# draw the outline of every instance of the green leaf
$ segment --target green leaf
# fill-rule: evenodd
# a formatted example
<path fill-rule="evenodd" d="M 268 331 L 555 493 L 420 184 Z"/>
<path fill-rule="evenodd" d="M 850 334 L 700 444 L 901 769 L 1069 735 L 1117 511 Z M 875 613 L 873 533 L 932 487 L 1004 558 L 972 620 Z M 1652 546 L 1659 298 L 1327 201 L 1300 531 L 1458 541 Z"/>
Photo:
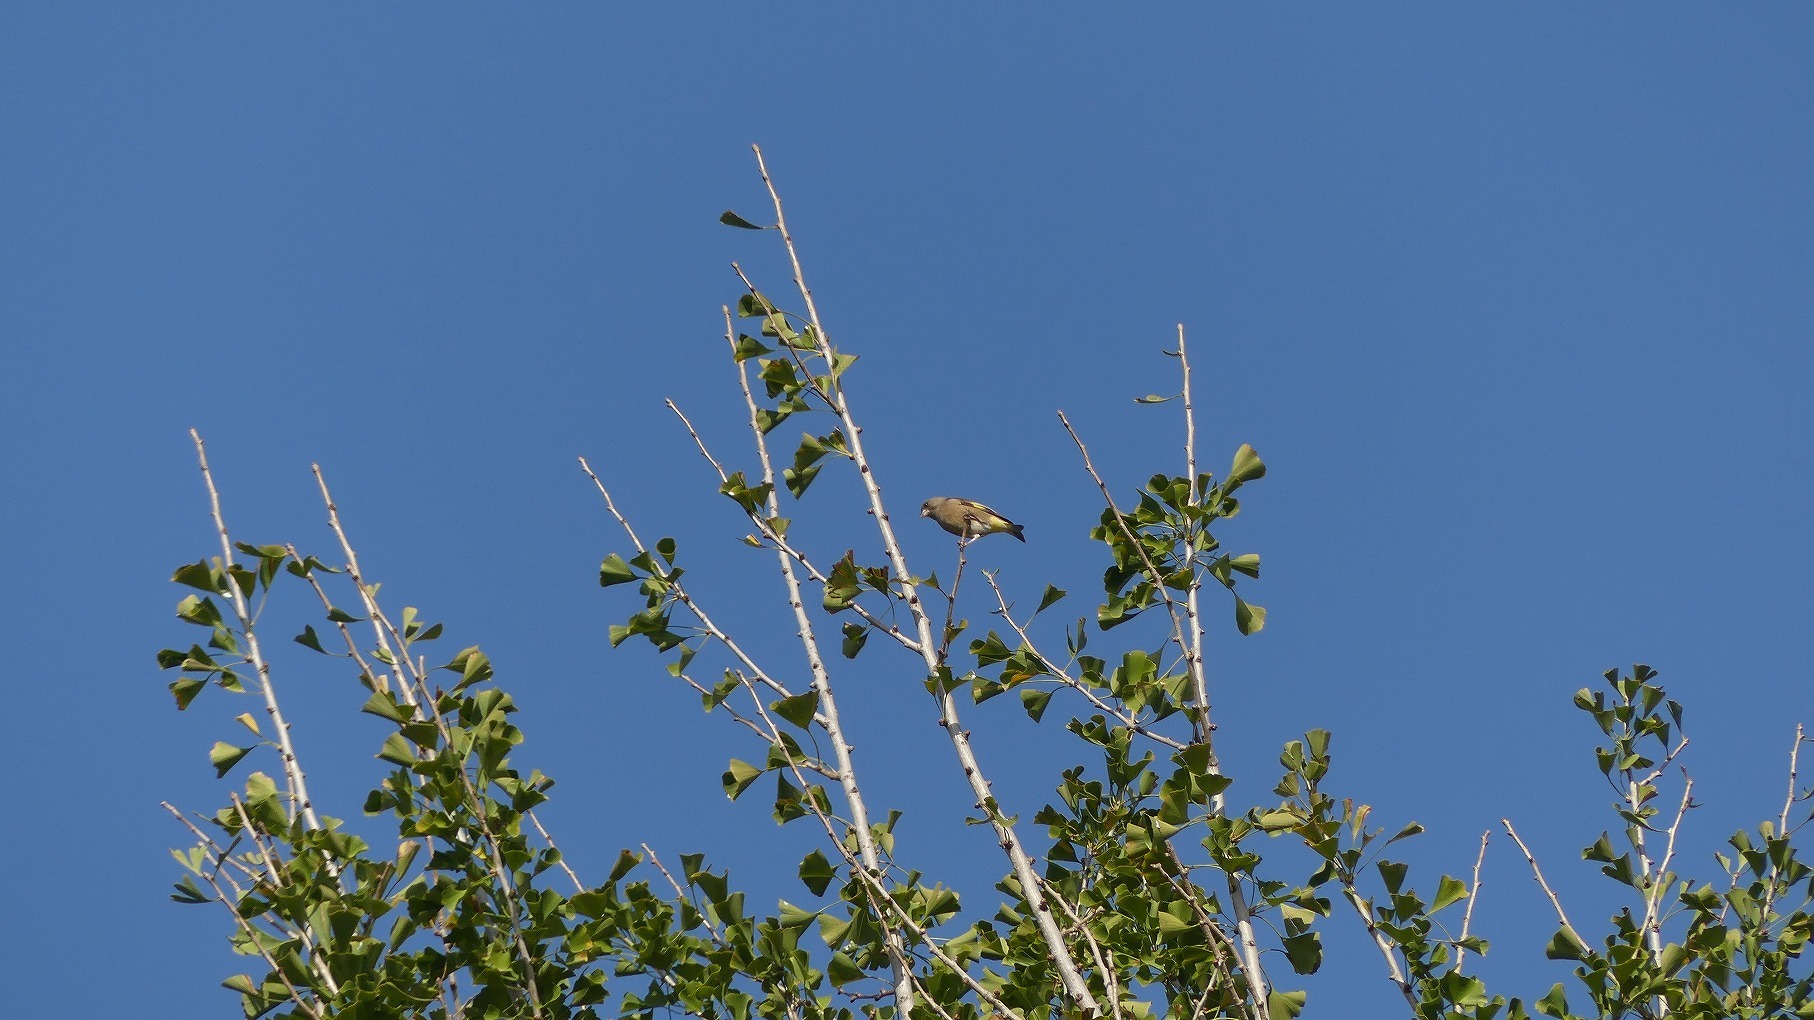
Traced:
<path fill-rule="evenodd" d="M 171 580 L 209 593 L 220 593 L 221 587 L 217 574 L 203 561 L 179 567 L 173 574 Z"/>
<path fill-rule="evenodd" d="M 719 222 L 726 225 L 751 230 L 762 230 L 768 228 L 753 223 L 743 218 L 731 210 L 727 210 L 719 217 Z"/>
<path fill-rule="evenodd" d="M 863 979 L 869 976 L 844 952 L 834 952 L 826 964 L 826 976 L 834 987 L 840 987 Z"/>
<path fill-rule="evenodd" d="M 762 769 L 738 759 L 732 759 L 722 777 L 723 786 L 728 797 L 734 801 L 762 774 Z"/>
<path fill-rule="evenodd" d="M 257 988 L 250 976 L 246 974 L 236 974 L 222 981 L 222 986 L 246 996 L 253 996 L 257 994 Z"/>
<path fill-rule="evenodd" d="M 801 498 L 821 470 L 823 465 L 815 464 L 802 469 L 790 468 L 784 469 L 782 473 L 785 486 L 796 499 Z"/>
<path fill-rule="evenodd" d="M 599 563 L 599 588 L 610 588 L 611 584 L 624 584 L 637 579 L 637 572 L 630 569 L 624 558 L 614 553 L 604 558 L 604 563 Z"/>
<path fill-rule="evenodd" d="M 1318 933 L 1314 931 L 1306 931 L 1299 934 L 1282 938 L 1282 947 L 1294 972 L 1300 975 L 1307 975 L 1316 973 L 1322 961 L 1322 949 Z"/>
<path fill-rule="evenodd" d="M 1235 571 L 1256 579 L 1260 576 L 1260 555 L 1251 553 L 1228 558 L 1228 566 Z"/>
<path fill-rule="evenodd" d="M 755 338 L 744 334 L 739 334 L 733 345 L 733 353 L 735 362 L 740 363 L 754 357 L 773 352 L 773 348 L 768 347 Z"/>
<path fill-rule="evenodd" d="M 1280 991 L 1276 989 L 1268 993 L 1268 1009 L 1271 1016 L 1277 1020 L 1293 1020 L 1302 1013 L 1307 999 L 1307 991 Z"/>
<path fill-rule="evenodd" d="M 1432 914 L 1454 903 L 1466 898 L 1468 891 L 1465 883 L 1445 874 L 1440 881 L 1437 894 L 1429 909 Z"/>
<path fill-rule="evenodd" d="M 1237 627 L 1242 635 L 1251 635 L 1257 633 L 1264 628 L 1267 612 L 1264 607 L 1251 604 L 1236 595 L 1235 600 L 1235 612 Z"/>
<path fill-rule="evenodd" d="M 1540 1014 L 1556 1018 L 1564 1018 L 1572 1016 L 1568 1010 L 1567 1002 L 1562 984 L 1558 983 L 1552 987 L 1551 991 L 1533 1004 Z"/>
<path fill-rule="evenodd" d="M 606 881 L 607 886 L 618 882 L 641 862 L 642 857 L 626 849 L 621 852 Z"/>
<path fill-rule="evenodd" d="M 819 702 L 819 695 L 815 690 L 806 693 L 775 701 L 770 707 L 775 713 L 802 730 L 808 729 L 816 712 Z"/>
<path fill-rule="evenodd" d="M 1193 743 L 1173 756 L 1178 763 L 1193 775 L 1201 778 L 1211 775 L 1210 762 L 1212 747 L 1205 743 Z"/>
<path fill-rule="evenodd" d="M 1545 949 L 1546 957 L 1552 959 L 1581 961 L 1586 959 L 1587 948 L 1565 930 L 1558 930 Z"/>
<path fill-rule="evenodd" d="M 171 899 L 179 903 L 194 904 L 208 903 L 213 901 L 213 897 L 201 890 L 189 877 L 185 876 L 173 886 L 177 891 L 171 895 Z"/>
<path fill-rule="evenodd" d="M 1042 612 L 1068 595 L 1066 591 L 1048 584 L 1045 589 L 1038 607 L 1034 613 Z"/>
<path fill-rule="evenodd" d="M 1403 839 L 1422 834 L 1425 830 L 1421 824 L 1416 822 L 1410 822 L 1381 846 L 1390 845 Z"/>
<path fill-rule="evenodd" d="M 866 643 L 870 632 L 866 624 L 847 623 L 842 626 L 843 638 L 841 646 L 841 652 L 846 658 L 855 659 Z"/>
<path fill-rule="evenodd" d="M 311 625 L 305 625 L 305 631 L 294 638 L 295 642 L 323 654 L 328 654 L 320 643 L 319 638 Z"/>
<path fill-rule="evenodd" d="M 1176 394 L 1167 396 L 1163 396 L 1155 394 L 1149 394 L 1145 396 L 1134 398 L 1134 402 L 1138 404 L 1159 404 L 1178 398 L 1182 394 Z"/>
<path fill-rule="evenodd" d="M 206 680 L 191 678 L 184 678 L 173 682 L 168 686 L 175 699 L 179 710 L 185 710 L 194 699 L 207 685 Z"/>
<path fill-rule="evenodd" d="M 1036 722 L 1040 720 L 1049 705 L 1054 693 L 1051 689 L 1028 687 L 1021 690 L 1020 695 L 1025 710 L 1031 719 Z"/>
<path fill-rule="evenodd" d="M 381 717 L 397 724 L 402 724 L 411 720 L 408 712 L 399 704 L 394 696 L 382 691 L 376 691 L 362 706 L 361 711 Z"/>
<path fill-rule="evenodd" d="M 802 861 L 799 868 L 799 876 L 805 885 L 816 895 L 822 895 L 828 886 L 836 877 L 836 870 L 822 852 L 816 849 L 808 854 Z"/>
<path fill-rule="evenodd" d="M 1396 896 L 1403 887 L 1403 883 L 1408 871 L 1408 865 L 1400 862 L 1381 860 L 1376 865 L 1388 892 Z"/>
<path fill-rule="evenodd" d="M 776 308 L 763 296 L 758 292 L 752 292 L 739 297 L 737 316 L 745 318 L 766 316 L 772 314 Z"/>
<path fill-rule="evenodd" d="M 1224 492 L 1229 493 L 1247 482 L 1263 477 L 1266 471 L 1266 467 L 1254 449 L 1249 444 L 1244 444 L 1236 451 L 1230 471 L 1224 483 Z"/>
<path fill-rule="evenodd" d="M 417 756 L 410 742 L 400 733 L 392 733 L 385 739 L 377 756 L 378 758 L 407 768 L 416 764 Z"/>
<path fill-rule="evenodd" d="M 231 769 L 257 746 L 240 747 L 217 741 L 210 750 L 209 759 L 215 768 L 217 777 L 224 777 Z"/>
<path fill-rule="evenodd" d="M 178 617 L 193 624 L 212 627 L 221 623 L 222 618 L 217 608 L 211 600 L 191 595 L 180 601 L 177 610 Z"/>

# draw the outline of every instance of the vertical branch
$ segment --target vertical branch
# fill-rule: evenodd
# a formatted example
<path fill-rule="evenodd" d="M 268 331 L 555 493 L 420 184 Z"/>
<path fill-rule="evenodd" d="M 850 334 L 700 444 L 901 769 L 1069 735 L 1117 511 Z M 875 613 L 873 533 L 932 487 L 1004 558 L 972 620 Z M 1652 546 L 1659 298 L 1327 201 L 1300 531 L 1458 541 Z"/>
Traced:
<path fill-rule="evenodd" d="M 1184 648 L 1191 679 L 1195 711 L 1190 716 L 1196 741 L 1207 746 L 1212 744 L 1213 727 L 1211 723 L 1207 675 L 1203 651 L 1204 630 L 1200 608 L 1200 578 L 1194 562 L 1194 534 L 1186 533 L 1186 543 L 1193 553 L 1193 565 L 1186 603 L 1189 642 Z M 1204 496 L 1198 489 L 1198 475 L 1195 445 L 1196 437 L 1191 369 L 1187 351 L 1184 326 L 1177 325 L 1178 354 L 1182 377 L 1182 398 L 1185 414 L 1187 478 L 1193 500 L 1201 500 Z M 1216 799 L 1218 812 L 1225 810 L 1225 798 L 1218 792 Z M 1206 526 L 1198 523 L 1191 528 Z"/>
<path fill-rule="evenodd" d="M 813 678 L 812 685 L 819 698 L 818 711 L 832 744 L 837 764 L 837 777 L 851 815 L 851 824 L 863 867 L 878 877 L 881 873 L 881 859 L 874 838 L 865 801 L 859 788 L 850 743 L 845 737 L 831 682 L 803 596 L 792 557 L 777 543 L 777 555 L 788 596 Z M 767 508 L 771 519 L 781 516 L 772 459 L 757 413 L 758 409 L 744 363 L 737 362 L 737 370 L 767 491 Z M 916 998 L 907 951 L 896 927 L 886 925 L 885 943 L 893 972 L 898 1016 L 911 1017 Z M 736 337 L 728 307 L 723 308 L 727 340 L 734 349 Z"/>
<path fill-rule="evenodd" d="M 254 667 L 267 714 L 271 721 L 288 789 L 292 818 L 299 812 L 308 830 L 317 830 L 322 827 L 307 790 L 306 777 L 291 740 L 290 727 L 281 710 L 271 677 L 269 666 L 263 655 L 254 627 L 254 620 L 245 594 L 230 572 L 234 562 L 233 549 L 202 439 L 198 431 L 191 428 L 190 432 L 210 499 L 212 517 L 222 548 L 222 569 L 227 577 L 223 594 L 227 597 L 247 643 L 247 657 Z"/>
<path fill-rule="evenodd" d="M 1692 805 L 1691 796 L 1693 781 L 1684 773 L 1684 787 L 1675 817 L 1667 833 L 1665 849 L 1653 875 L 1650 888 L 1645 897 L 1646 914 L 1645 925 L 1654 960 L 1660 961 L 1662 951 L 1661 926 L 1664 897 L 1671 883 L 1669 869 L 1675 853 L 1677 837 L 1685 815 Z"/>
<path fill-rule="evenodd" d="M 1208 751 L 1207 760 L 1211 770 L 1220 770 L 1210 737 L 1214 733 L 1208 717 L 1207 692 L 1200 654 L 1201 632 L 1195 611 L 1187 607 L 1183 612 L 1166 587 L 1164 576 L 1128 524 L 1105 481 L 1095 467 L 1086 446 L 1063 412 L 1059 410 L 1058 417 L 1080 452 L 1085 468 L 1097 485 L 1125 539 L 1138 554 L 1158 596 L 1166 609 L 1172 625 L 1172 638 L 1189 658 L 1193 685 L 1201 692 L 1198 718 L 1193 720 L 1194 734 Z M 1227 887 L 1243 960 L 1242 971 L 1258 1016 L 1270 1016 L 1265 975 L 1262 967 L 1253 912 L 1237 875 L 1227 874 Z M 1212 799 L 1212 809 L 1219 815 L 1226 812 L 1226 795 L 1219 791 Z M 1199 578 L 1193 569 L 1188 598 L 1194 603 L 1200 586 Z M 1197 635 L 1194 643 L 1188 636 L 1189 632 Z"/>
<path fill-rule="evenodd" d="M 1191 678 L 1195 711 L 1190 714 L 1195 740 L 1208 748 L 1211 768 L 1220 768 L 1213 747 L 1213 727 L 1203 642 L 1205 633 L 1200 606 L 1202 571 L 1196 559 L 1195 527 L 1206 527 L 1202 523 L 1188 528 L 1183 539 L 1192 562 L 1185 603 L 1185 620 L 1188 630 L 1188 644 L 1179 636 Z M 1236 876 L 1229 874 L 1227 885 L 1246 965 L 1243 970 L 1249 981 L 1249 990 L 1263 1016 L 1269 1012 L 1252 909 Z M 1185 410 L 1187 483 L 1194 499 L 1200 500 L 1195 444 L 1196 432 L 1192 378 L 1183 323 L 1177 325 L 1178 350 L 1182 379 L 1182 399 Z M 1218 815 L 1226 814 L 1226 793 L 1219 790 L 1212 798 L 1212 810 Z M 1155 583 L 1163 590 L 1164 578 L 1155 576 Z"/>
<path fill-rule="evenodd" d="M 1779 817 L 1777 835 L 1784 838 L 1790 830 L 1788 817 L 1797 798 L 1798 766 L 1799 750 L 1805 740 L 1804 726 L 1798 723 L 1789 761 L 1788 778 L 1788 788 L 1783 807 Z"/>
<path fill-rule="evenodd" d="M 940 642 L 938 653 L 938 662 L 948 662 L 950 646 L 955 637 L 955 604 L 967 560 L 967 546 L 971 538 L 967 533 L 957 538 L 957 565 L 949 591 L 946 596 L 947 608 L 945 623 Z"/>
<path fill-rule="evenodd" d="M 946 730 L 978 808 L 986 812 L 999 844 L 1006 854 L 1067 994 L 1086 1014 L 1101 1015 L 1102 1009 L 1083 977 L 1048 904 L 1030 858 L 1012 824 L 998 808 L 956 708 L 956 702 L 939 678 L 946 664 L 937 656 L 931 619 L 910 578 L 906 560 L 881 497 L 881 489 L 863 449 L 862 436 L 840 386 L 834 381 L 831 391 L 833 409 L 845 427 L 848 448 L 857 467 L 892 570 L 899 580 L 914 623 L 927 674 L 933 681 L 941 726 Z M 759 147 L 753 147 L 761 176 L 770 195 L 780 232 L 792 266 L 794 282 L 807 308 L 819 354 L 830 365 L 834 364 L 834 352 L 804 276 L 795 244 L 788 229 L 782 204 Z"/>
<path fill-rule="evenodd" d="M 1483 831 L 1480 847 L 1472 873 L 1472 878 L 1460 933 L 1460 940 L 1466 941 L 1471 927 L 1471 920 L 1481 886 L 1481 872 L 1488 845 L 1491 829 Z M 1454 972 L 1460 974 L 1466 953 L 1466 947 L 1458 945 Z"/>

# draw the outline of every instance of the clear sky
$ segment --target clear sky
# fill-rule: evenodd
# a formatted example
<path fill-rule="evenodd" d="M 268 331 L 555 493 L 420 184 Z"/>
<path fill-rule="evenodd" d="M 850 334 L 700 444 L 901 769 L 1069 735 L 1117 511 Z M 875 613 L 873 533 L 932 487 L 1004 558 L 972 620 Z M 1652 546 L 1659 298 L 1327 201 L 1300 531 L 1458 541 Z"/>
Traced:
<path fill-rule="evenodd" d="M 790 875 L 805 833 L 773 828 L 763 802 L 725 804 L 717 774 L 749 744 L 637 650 L 608 650 L 604 629 L 631 607 L 595 585 L 598 558 L 624 545 L 573 460 L 588 455 L 645 531 L 677 535 L 698 579 L 733 599 L 773 579 L 661 401 L 672 396 L 727 455 L 748 460 L 718 330 L 738 259 L 778 294 L 786 280 L 771 238 L 718 226 L 721 209 L 763 212 L 748 144 L 768 152 L 834 338 L 862 356 L 849 384 L 896 515 L 947 491 L 987 501 L 1026 525 L 1027 546 L 998 539 L 977 548 L 1028 599 L 1050 580 L 1085 597 L 1102 568 L 1085 537 L 1099 509 L 1053 410 L 1069 412 L 1122 489 L 1179 465 L 1176 404 L 1137 408 L 1130 397 L 1175 389 L 1174 362 L 1157 354 L 1182 320 L 1197 352 L 1206 462 L 1252 442 L 1271 466 L 1227 538 L 1264 556 L 1262 636 L 1213 635 L 1221 746 L 1237 804 L 1267 800 L 1278 745 L 1314 726 L 1336 731 L 1333 788 L 1432 830 L 1406 850 L 1423 881 L 1469 868 L 1480 832 L 1512 816 L 1587 923 L 1613 902 L 1577 852 L 1613 821 L 1590 754 L 1597 733 L 1568 697 L 1606 669 L 1645 660 L 1687 706 L 1698 798 L 1687 863 L 1705 875 L 1721 839 L 1779 809 L 1794 723 L 1814 720 L 1808 677 L 1814 368 L 1814 8 L 1799 4 L 1470 4 L 912 6 L 9 4 L 0 12 L 0 471 L 0 619 L 11 669 L 0 975 L 17 1015 L 235 1015 L 223 915 L 166 899 L 183 836 L 157 801 L 211 810 L 226 797 L 205 756 L 248 705 L 210 696 L 179 717 L 152 656 L 196 635 L 173 618 L 172 568 L 211 552 L 205 504 L 185 430 L 205 432 L 238 537 L 330 551 L 307 465 L 319 460 L 386 597 L 448 624 L 447 651 L 481 643 L 524 708 L 521 762 L 561 781 L 548 814 L 568 852 L 597 878 L 621 845 L 709 851 L 764 901 L 805 895 Z M 842 674 L 873 796 L 906 810 L 900 854 L 984 911 L 1001 864 L 983 831 L 957 824 L 962 783 L 915 679 L 879 666 Z M 353 680 L 297 649 L 279 667 L 324 812 L 355 819 L 372 775 L 325 764 L 366 759 L 382 736 Z M 1490 854 L 1476 928 L 1498 944 L 1482 970 L 1504 994 L 1539 995 L 1566 971 L 1540 957 L 1553 920 L 1504 837 Z M 1002 699 L 969 713 L 1009 808 L 1031 817 L 1073 748 Z M 1338 916 L 1311 1015 L 1393 1015 L 1395 1002 L 1356 924 Z M 949 562 L 946 535 L 909 520 L 909 553 L 933 570 Z M 726 610 L 761 624 L 759 599 Z"/>

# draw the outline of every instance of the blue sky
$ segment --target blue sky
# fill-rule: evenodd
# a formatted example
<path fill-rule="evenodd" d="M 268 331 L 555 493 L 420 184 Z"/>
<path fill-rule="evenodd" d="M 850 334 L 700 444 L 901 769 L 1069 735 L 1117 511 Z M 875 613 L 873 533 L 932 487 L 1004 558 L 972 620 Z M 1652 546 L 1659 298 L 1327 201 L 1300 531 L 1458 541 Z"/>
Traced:
<path fill-rule="evenodd" d="M 1121 13 L 1096 5 L 691 10 L 620 5 L 9 6 L 0 16 L 0 350 L 6 643 L 14 675 L 5 868 L 13 878 L 0 952 L 9 998 L 24 1014 L 86 1012 L 97 984 L 178 1015 L 233 1015 L 223 917 L 165 899 L 181 835 L 157 801 L 210 809 L 225 796 L 204 755 L 246 706 L 215 697 L 176 714 L 152 655 L 188 640 L 168 573 L 212 548 L 187 428 L 206 434 L 238 538 L 330 548 L 307 465 L 323 464 L 372 576 L 449 629 L 448 648 L 483 644 L 525 711 L 522 761 L 562 781 L 548 814 L 569 854 L 601 871 L 621 845 L 709 851 L 763 898 L 804 895 L 789 875 L 805 838 L 717 792 L 724 758 L 750 749 L 638 650 L 609 651 L 603 633 L 630 606 L 594 583 L 599 556 L 624 546 L 573 460 L 587 455 L 645 532 L 673 534 L 726 601 L 771 579 L 661 400 L 672 396 L 727 455 L 746 456 L 716 309 L 737 295 L 732 259 L 784 292 L 773 239 L 718 226 L 721 209 L 763 212 L 748 145 L 767 151 L 833 337 L 863 357 L 849 383 L 896 515 L 936 492 L 971 494 L 1025 523 L 1029 542 L 978 546 L 1028 599 L 1049 581 L 1086 596 L 1101 568 L 1085 537 L 1099 507 L 1053 410 L 1070 413 L 1122 490 L 1178 462 L 1176 405 L 1136 407 L 1130 397 L 1173 388 L 1170 329 L 1184 321 L 1196 352 L 1206 462 L 1252 442 L 1272 467 L 1227 537 L 1266 559 L 1253 596 L 1273 613 L 1262 636 L 1213 635 L 1221 747 L 1237 799 L 1266 799 L 1278 745 L 1314 726 L 1334 729 L 1338 789 L 1432 830 L 1406 852 L 1426 881 L 1470 867 L 1480 831 L 1512 816 L 1583 917 L 1602 919 L 1613 902 L 1576 853 L 1611 822 L 1590 756 L 1596 731 L 1567 701 L 1605 669 L 1644 660 L 1687 706 L 1698 798 L 1688 864 L 1780 806 L 1793 724 L 1814 719 L 1807 678 L 1814 357 L 1813 9 L 1672 5 L 1203 4 Z M 984 906 L 998 861 L 982 832 L 957 824 L 962 782 L 913 677 L 878 669 L 842 681 L 876 796 L 907 810 L 901 853 Z M 365 758 L 380 736 L 353 681 L 298 650 L 279 667 L 324 812 L 357 818 Z M 1497 838 L 1475 923 L 1498 947 L 1481 969 L 1506 994 L 1538 995 L 1565 972 L 1540 958 L 1552 920 L 1507 840 Z M 1000 701 L 970 713 L 1005 798 L 1030 817 L 1073 749 Z M 1339 917 L 1310 1008 L 1394 1009 L 1358 928 Z M 935 569 L 951 555 L 945 535 L 915 520 L 908 552 Z M 726 612 L 760 629 L 774 605 L 739 599 Z M 833 484 L 825 513 L 854 503 Z"/>

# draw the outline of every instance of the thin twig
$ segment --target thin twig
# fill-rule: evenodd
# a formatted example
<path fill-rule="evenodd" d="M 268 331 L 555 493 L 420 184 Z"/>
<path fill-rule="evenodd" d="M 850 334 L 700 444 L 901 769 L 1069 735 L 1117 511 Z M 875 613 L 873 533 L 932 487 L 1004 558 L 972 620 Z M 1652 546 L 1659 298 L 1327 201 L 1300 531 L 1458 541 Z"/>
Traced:
<path fill-rule="evenodd" d="M 1356 911 L 1362 920 L 1364 926 L 1388 965 L 1389 979 L 1414 1009 L 1418 1005 L 1417 998 L 1404 972 L 1390 940 L 1379 926 L 1367 902 L 1350 880 L 1342 883 L 1344 897 Z"/>
<path fill-rule="evenodd" d="M 652 863 L 674 891 L 678 900 L 692 903 L 692 897 L 678 881 L 648 844 L 644 842 L 639 844 Z M 722 947 L 724 943 L 722 935 L 718 928 L 704 911 L 700 911 L 701 923 L 714 943 Z"/>
<path fill-rule="evenodd" d="M 1777 835 L 1784 838 L 1789 832 L 1789 816 L 1792 808 L 1797 800 L 1798 766 L 1799 751 L 1805 739 L 1803 724 L 1798 723 L 1796 727 L 1795 740 L 1791 750 L 1788 774 L 1788 790 L 1782 810 L 1779 816 Z"/>
<path fill-rule="evenodd" d="M 982 574 L 992 588 L 998 603 L 1000 616 L 1044 669 L 1066 686 L 1082 695 L 1094 708 L 1114 718 L 1128 729 L 1176 751 L 1184 750 L 1187 745 L 1140 722 L 1130 713 L 1098 696 L 1087 684 L 1071 676 L 1035 647 L 1025 627 L 1013 619 L 1004 594 L 995 578 L 994 572 L 985 570 Z"/>
<path fill-rule="evenodd" d="M 1481 872 L 1488 845 L 1491 829 L 1483 831 L 1476 862 L 1473 867 L 1472 878 L 1460 931 L 1460 940 L 1465 942 L 1469 935 L 1471 920 L 1481 886 Z M 1454 969 L 1458 975 L 1461 971 L 1466 953 L 1465 945 L 1458 944 L 1456 962 Z"/>
<path fill-rule="evenodd" d="M 1120 991 L 1116 970 L 1110 963 L 1089 926 L 1062 896 L 1054 894 L 1050 898 L 1071 921 L 1071 930 L 1083 939 L 1103 980 L 1111 1014 L 1115 1020 L 1123 1020 Z"/>
<path fill-rule="evenodd" d="M 670 580 L 670 588 L 682 605 L 688 609 L 708 635 L 724 644 L 757 681 L 784 698 L 793 697 L 793 692 L 770 676 L 727 633 L 717 626 L 679 582 Z M 648 551 L 627 520 L 619 511 L 602 481 L 583 456 L 578 459 L 585 474 L 591 479 L 603 498 L 608 512 L 624 530 L 640 554 Z"/>
<path fill-rule="evenodd" d="M 822 585 L 830 579 L 764 518 L 746 510 L 746 515 L 757 528 L 761 539 L 770 543 L 794 563 L 803 568 L 811 579 Z M 665 404 L 680 419 L 702 456 L 713 469 L 722 484 L 730 480 L 730 475 L 713 455 L 688 417 L 669 399 Z M 913 639 L 856 602 L 852 602 L 849 607 L 875 629 L 889 636 L 910 650 L 918 654 L 919 648 Z M 778 515 L 779 503 L 773 492 L 773 471 L 767 460 L 766 439 L 752 416 L 752 426 L 765 461 L 764 480 L 771 486 L 770 501 L 771 515 Z M 747 377 L 740 364 L 744 394 L 754 413 L 754 399 Z M 724 311 L 728 319 L 729 310 L 725 307 Z"/>
<path fill-rule="evenodd" d="M 329 610 L 329 620 L 339 631 L 351 657 L 372 690 L 391 693 L 392 685 L 388 674 L 372 668 L 360 649 L 347 624 L 331 616 L 335 607 L 318 577 L 311 571 L 304 575 L 305 580 L 315 592 L 324 609 Z M 406 683 L 398 683 L 398 693 L 406 705 L 414 710 L 415 717 L 420 718 L 421 712 L 412 686 Z M 294 560 L 300 563 L 305 560 L 292 544 L 285 547 Z"/>
<path fill-rule="evenodd" d="M 1208 941 L 1215 947 L 1218 963 L 1224 967 L 1224 973 L 1231 975 L 1246 966 L 1239 945 L 1222 928 L 1202 904 L 1198 887 L 1189 880 L 1188 869 L 1180 859 L 1174 846 L 1168 841 L 1162 845 L 1170 864 L 1169 868 L 1162 863 L 1160 869 L 1169 884 L 1195 915 L 1199 929 L 1209 937 Z M 1227 955 L 1227 962 L 1223 962 L 1223 954 Z"/>
<path fill-rule="evenodd" d="M 966 552 L 970 537 L 966 533 L 957 538 L 957 564 L 949 592 L 945 592 L 947 604 L 947 612 L 938 652 L 938 660 L 942 663 L 948 662 L 950 647 L 956 636 L 954 629 L 955 622 L 955 604 L 967 560 Z"/>
<path fill-rule="evenodd" d="M 1086 472 L 1091 476 L 1116 520 L 1119 528 L 1131 547 L 1138 553 L 1156 592 L 1172 619 L 1174 639 L 1188 652 L 1188 643 L 1184 640 L 1185 626 L 1177 605 L 1165 583 L 1164 577 L 1146 551 L 1144 546 L 1128 525 L 1106 482 L 1094 466 L 1086 445 L 1061 409 L 1056 415 L 1080 452 Z"/>
<path fill-rule="evenodd" d="M 534 809 L 525 812 L 533 826 L 550 848 L 558 854 L 560 853 L 551 836 L 539 820 Z M 565 854 L 560 854 L 559 865 L 573 883 L 577 891 L 585 892 L 585 886 L 571 867 L 567 864 Z"/>
<path fill-rule="evenodd" d="M 339 515 L 338 509 L 319 464 L 312 464 L 311 468 L 328 514 L 330 530 L 336 535 L 346 561 L 346 570 L 373 630 L 378 657 L 388 665 L 398 681 L 403 699 L 425 719 L 430 714 L 420 706 L 432 703 L 432 697 L 425 684 L 419 684 L 420 690 L 414 690 L 412 681 L 420 681 L 425 678 L 405 670 L 412 665 L 406 650 L 400 655 L 392 649 L 387 626 L 375 600 L 375 586 L 367 583 L 357 555 Z"/>
<path fill-rule="evenodd" d="M 1558 917 L 1562 929 L 1580 946 L 1587 945 L 1567 917 L 1559 899 L 1545 879 L 1534 855 L 1518 834 L 1508 818 L 1501 818 L 1502 825 L 1520 849 L 1532 870 L 1534 878 L 1549 900 Z"/>
<path fill-rule="evenodd" d="M 1204 630 L 1199 602 L 1201 583 L 1193 560 L 1192 577 L 1186 593 L 1186 619 L 1189 630 L 1189 646 L 1185 649 L 1197 711 L 1191 715 L 1196 742 L 1209 746 L 1213 742 L 1206 665 L 1203 650 Z M 1187 483 L 1194 499 L 1199 500 L 1204 496 L 1198 489 L 1195 424 L 1192 380 L 1183 324 L 1177 324 L 1178 352 L 1182 377 L 1182 396 L 1186 426 Z M 1186 546 L 1195 551 L 1194 528 L 1207 528 L 1205 523 L 1187 524 Z M 1163 590 L 1165 581 L 1155 574 L 1153 582 Z"/>
<path fill-rule="evenodd" d="M 1646 895 L 1646 909 L 1645 926 L 1653 960 L 1660 962 L 1662 953 L 1662 900 L 1671 883 L 1669 870 L 1675 851 L 1678 833 L 1686 813 L 1692 805 L 1691 798 L 1693 782 L 1684 769 L 1683 776 L 1684 783 L 1682 794 L 1674 820 L 1668 830 L 1664 854 L 1651 875 L 1650 889 Z"/>

